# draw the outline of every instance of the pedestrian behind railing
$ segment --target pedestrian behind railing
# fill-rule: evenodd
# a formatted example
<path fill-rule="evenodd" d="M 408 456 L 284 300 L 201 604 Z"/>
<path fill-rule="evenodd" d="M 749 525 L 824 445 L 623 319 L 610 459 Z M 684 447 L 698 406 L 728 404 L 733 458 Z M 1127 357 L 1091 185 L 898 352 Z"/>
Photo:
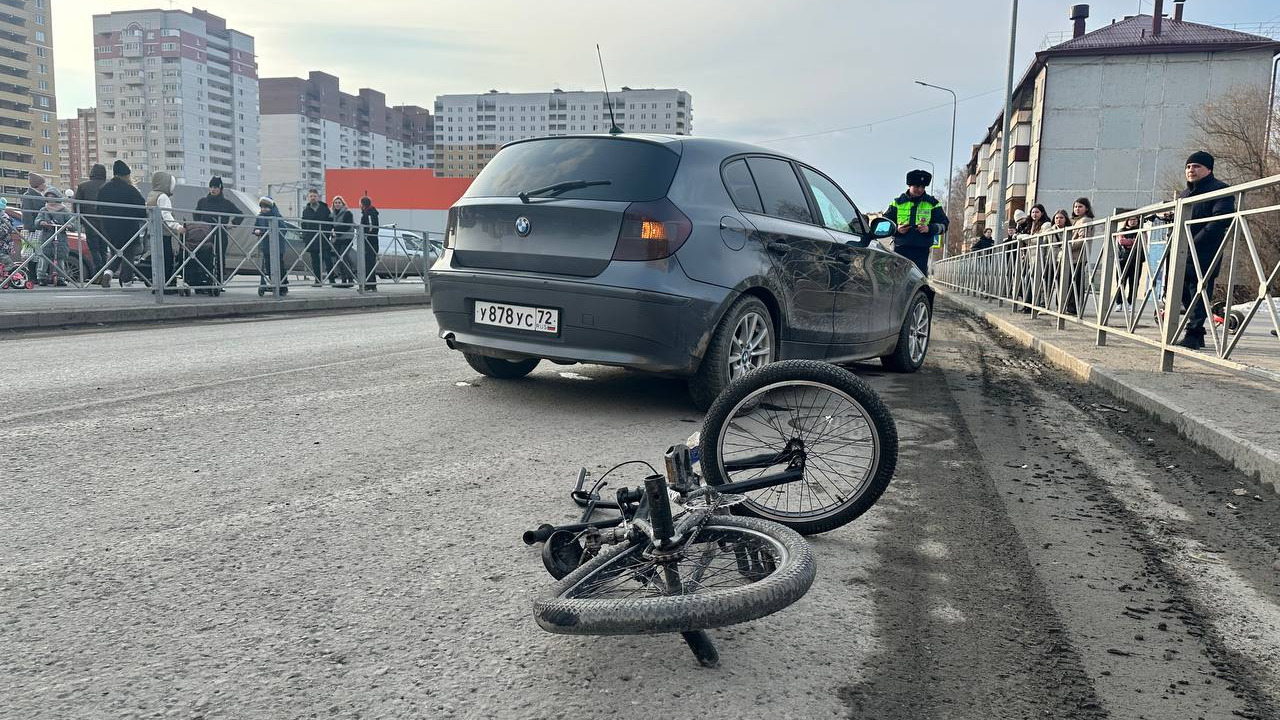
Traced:
<path fill-rule="evenodd" d="M 1172 201 L 1119 212 L 1065 229 L 1061 228 L 939 261 L 934 280 L 941 286 L 1039 315 L 1052 316 L 1058 329 L 1072 323 L 1093 329 L 1100 347 L 1114 334 L 1159 349 L 1159 369 L 1171 370 L 1175 355 L 1183 355 L 1280 379 L 1280 299 L 1276 290 L 1280 277 L 1280 257 L 1273 238 L 1280 227 L 1280 204 L 1274 200 L 1280 181 L 1279 175 L 1234 186 L 1213 188 Z M 1184 341 L 1200 334 L 1205 351 Z"/>

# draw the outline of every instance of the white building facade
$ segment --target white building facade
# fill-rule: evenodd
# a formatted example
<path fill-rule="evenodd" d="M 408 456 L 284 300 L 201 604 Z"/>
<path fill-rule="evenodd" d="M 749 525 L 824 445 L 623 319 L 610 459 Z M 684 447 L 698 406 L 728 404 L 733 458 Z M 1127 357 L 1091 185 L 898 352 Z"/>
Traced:
<path fill-rule="evenodd" d="M 501 93 L 495 90 L 482 94 L 440 95 L 435 100 L 435 171 L 441 177 L 471 177 L 476 175 L 504 143 L 526 138 L 559 135 L 608 132 L 611 128 L 610 109 L 603 92 L 557 90 L 547 93 Z M 624 131 L 692 135 L 693 115 L 690 93 L 677 89 L 635 89 L 624 87 L 609 95 L 617 125 Z"/>
<path fill-rule="evenodd" d="M 1180 6 L 1175 17 L 1156 20 L 1150 15 L 1137 15 L 1085 33 L 1086 5 L 1078 18 L 1075 37 L 1040 52 L 1015 89 L 1005 217 L 1039 202 L 1050 212 L 1070 208 L 1077 197 L 1089 197 L 1098 216 L 1166 200 L 1182 185 L 1182 171 L 1196 133 L 1191 116 L 1204 105 L 1239 87 L 1267 91 L 1273 59 L 1280 50 L 1280 43 L 1269 38 L 1183 20 Z M 975 238 L 981 227 L 994 227 L 998 205 L 1003 118 L 1001 113 L 980 143 L 973 144 L 969 161 L 965 219 L 966 237 Z"/>
<path fill-rule="evenodd" d="M 109 167 L 119 158 L 131 165 L 137 184 L 144 184 L 155 170 L 172 172 L 182 182 L 203 184 L 216 174 L 228 186 L 253 194 L 260 192 L 259 107 L 257 68 L 253 37 L 227 27 L 224 19 L 196 8 L 191 12 L 172 10 L 121 11 L 93 17 L 98 142 L 101 161 Z"/>

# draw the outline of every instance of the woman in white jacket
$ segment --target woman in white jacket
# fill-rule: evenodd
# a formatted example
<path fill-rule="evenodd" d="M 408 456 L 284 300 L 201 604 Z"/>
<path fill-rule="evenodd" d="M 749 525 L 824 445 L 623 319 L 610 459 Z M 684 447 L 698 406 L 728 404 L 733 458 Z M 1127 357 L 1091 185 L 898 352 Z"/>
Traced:
<path fill-rule="evenodd" d="M 167 286 L 176 286 L 173 240 L 180 237 L 185 233 L 185 226 L 176 220 L 173 214 L 171 197 L 176 188 L 176 179 L 172 174 L 164 171 L 156 171 L 152 177 L 152 189 L 146 199 L 146 207 L 151 208 L 158 208 L 161 216 L 163 236 L 161 246 L 166 282 Z"/>

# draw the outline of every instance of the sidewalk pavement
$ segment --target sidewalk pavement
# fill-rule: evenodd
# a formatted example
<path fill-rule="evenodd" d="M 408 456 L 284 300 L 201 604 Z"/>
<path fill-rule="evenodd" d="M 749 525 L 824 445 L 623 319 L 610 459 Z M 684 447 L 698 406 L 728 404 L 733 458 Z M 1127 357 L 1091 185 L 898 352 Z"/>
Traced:
<path fill-rule="evenodd" d="M 0 290 L 0 331 L 106 324 L 165 321 L 369 308 L 429 305 L 429 296 L 421 283 L 403 283 L 379 282 L 377 291 L 359 294 L 352 288 L 313 287 L 303 282 L 291 283 L 288 295 L 278 300 L 269 293 L 264 297 L 257 296 L 257 278 L 234 278 L 220 297 L 197 294 L 187 297 L 169 293 L 159 304 L 149 289 L 139 283 L 136 287 L 38 288 L 31 290 Z"/>
<path fill-rule="evenodd" d="M 1064 330 L 1056 330 L 1053 317 L 1043 316 L 1035 320 L 992 302 L 938 288 L 939 298 L 987 322 L 1018 343 L 1042 354 L 1053 364 L 1176 427 L 1182 435 L 1280 492 L 1280 385 L 1262 375 L 1228 369 L 1178 356 L 1172 372 L 1158 372 L 1159 349 L 1111 335 L 1103 348 L 1095 344 L 1095 331 L 1069 323 Z"/>

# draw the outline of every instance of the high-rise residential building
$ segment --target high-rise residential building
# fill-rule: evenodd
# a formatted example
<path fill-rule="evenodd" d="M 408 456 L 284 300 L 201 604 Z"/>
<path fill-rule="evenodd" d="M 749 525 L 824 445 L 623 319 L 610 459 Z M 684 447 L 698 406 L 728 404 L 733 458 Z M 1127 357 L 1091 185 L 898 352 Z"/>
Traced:
<path fill-rule="evenodd" d="M 433 159 L 433 118 L 428 109 L 415 106 L 387 106 L 385 94 L 363 87 L 355 96 L 340 91 L 338 77 L 313 70 L 306 79 L 293 77 L 263 78 L 261 84 L 262 190 L 273 195 L 283 215 L 297 215 L 299 198 L 312 186 L 324 193 L 325 169 L 330 168 L 431 168 Z"/>
<path fill-rule="evenodd" d="M 564 91 L 557 89 L 549 93 L 503 93 L 493 90 L 483 94 L 441 95 L 435 99 L 435 170 L 437 175 L 448 177 L 470 177 L 476 175 L 504 143 L 525 138 L 555 135 L 608 132 L 612 126 L 604 92 Z M 692 135 L 692 109 L 690 93 L 677 89 L 623 89 L 609 95 L 618 127 L 626 131 Z"/>
<path fill-rule="evenodd" d="M 224 19 L 199 9 L 122 11 L 93 17 L 98 136 L 101 161 L 110 166 L 115 159 L 124 159 L 143 182 L 156 170 L 168 170 L 182 181 L 203 184 L 213 175 L 221 176 L 225 185 L 253 193 L 260 192 L 258 79 L 253 37 L 228 27 Z"/>
<path fill-rule="evenodd" d="M 100 162 L 97 146 L 96 113 L 95 108 L 77 109 L 77 117 L 58 120 L 60 157 L 59 180 L 62 187 L 74 188 L 88 178 L 89 170 L 94 163 Z"/>
<path fill-rule="evenodd" d="M 0 194 L 12 199 L 28 188 L 27 176 L 31 172 L 37 172 L 56 182 L 59 165 L 53 56 L 51 0 L 0 0 Z"/>

